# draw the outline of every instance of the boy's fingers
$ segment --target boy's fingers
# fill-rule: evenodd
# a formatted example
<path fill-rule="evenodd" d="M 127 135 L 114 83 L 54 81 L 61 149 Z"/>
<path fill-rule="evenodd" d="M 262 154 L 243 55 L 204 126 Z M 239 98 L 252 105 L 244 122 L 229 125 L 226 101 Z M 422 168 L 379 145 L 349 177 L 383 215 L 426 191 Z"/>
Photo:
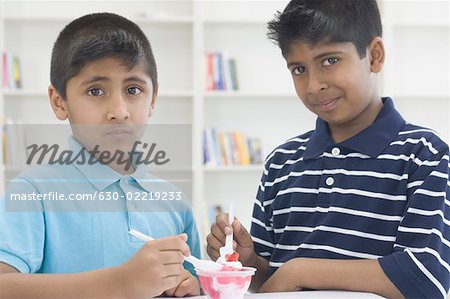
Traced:
<path fill-rule="evenodd" d="M 170 237 L 166 237 L 154 240 L 146 243 L 146 245 L 161 250 L 177 250 L 180 246 L 181 243 L 186 243 L 176 236 L 168 236 Z"/>
<path fill-rule="evenodd" d="M 193 277 L 189 277 L 181 282 L 177 287 L 174 293 L 175 298 L 176 297 L 195 296 L 200 295 L 200 290 L 197 282 L 195 278 Z"/>
<path fill-rule="evenodd" d="M 247 247 L 253 243 L 251 236 L 246 229 L 240 222 L 240 221 L 236 219 L 233 223 L 234 232 L 233 237 L 234 235 L 234 239 L 238 245 L 245 247 Z"/>
<path fill-rule="evenodd" d="M 222 229 L 221 229 L 217 223 L 214 223 L 211 227 L 210 232 L 211 230 L 211 234 L 215 236 L 218 240 L 225 240 L 226 235 L 225 234 Z"/>
<path fill-rule="evenodd" d="M 183 233 L 184 234 L 178 235 L 178 238 L 182 241 L 180 250 L 184 256 L 190 256 L 191 254 L 190 249 L 187 243 L 186 242 L 188 238 L 187 234 Z"/>
<path fill-rule="evenodd" d="M 228 222 L 228 214 L 224 213 L 223 213 L 216 215 L 216 222 L 222 231 L 227 235 L 232 233 L 232 230 L 229 223 Z"/>
<path fill-rule="evenodd" d="M 206 249 L 207 251 L 208 256 L 212 259 L 210 260 L 216 261 L 220 256 L 219 250 L 218 250 L 214 248 L 213 248 L 208 244 Z"/>
<path fill-rule="evenodd" d="M 188 235 L 184 233 L 177 236 L 177 237 L 184 241 L 185 243 L 187 241 L 188 237 Z"/>
<path fill-rule="evenodd" d="M 156 248 L 160 251 L 181 251 L 185 257 L 190 255 L 190 251 L 189 247 L 184 239 L 184 234 L 180 234 L 182 235 L 168 237 L 160 239 L 147 243 L 146 246 L 156 246 Z"/>
<path fill-rule="evenodd" d="M 224 239 L 221 240 L 216 237 L 216 236 L 211 233 L 211 234 L 208 235 L 206 239 L 207 239 L 207 244 L 212 248 L 217 250 L 225 245 L 224 243 Z"/>
<path fill-rule="evenodd" d="M 219 251 L 220 247 L 224 246 L 224 243 L 216 238 L 214 235 L 210 234 L 207 237 L 207 252 L 210 258 L 215 261 L 220 255 Z"/>
<path fill-rule="evenodd" d="M 176 289 L 176 288 L 180 282 L 181 278 L 181 276 L 179 275 L 174 275 L 172 276 L 168 276 L 163 278 L 163 284 L 162 288 L 167 290 L 170 289 Z"/>
<path fill-rule="evenodd" d="M 184 261 L 184 255 L 179 251 L 163 251 L 159 253 L 159 258 L 161 262 L 163 265 L 176 264 L 182 264 Z"/>
<path fill-rule="evenodd" d="M 173 297 L 175 293 L 175 291 L 177 287 L 175 287 L 170 289 L 169 289 L 164 292 L 165 295 L 171 297 Z"/>
<path fill-rule="evenodd" d="M 164 279 L 165 278 L 173 276 L 179 276 L 183 273 L 182 272 L 184 269 L 182 264 L 177 263 L 175 264 L 164 265 L 161 269 L 161 275 Z"/>

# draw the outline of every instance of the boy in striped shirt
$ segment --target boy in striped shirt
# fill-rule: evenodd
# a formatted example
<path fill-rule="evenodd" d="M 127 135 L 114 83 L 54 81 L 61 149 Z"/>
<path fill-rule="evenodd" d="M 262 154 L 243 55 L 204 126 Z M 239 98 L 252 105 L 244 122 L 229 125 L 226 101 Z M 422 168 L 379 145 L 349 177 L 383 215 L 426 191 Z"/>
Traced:
<path fill-rule="evenodd" d="M 450 281 L 449 202 L 446 198 L 449 191 L 449 149 L 447 144 L 431 130 L 407 123 L 396 110 L 392 99 L 379 97 L 376 74 L 382 70 L 385 57 L 379 11 L 375 0 L 294 0 L 268 24 L 268 36 L 279 45 L 293 79 L 297 94 L 307 108 L 318 116 L 315 130 L 293 138 L 278 147 L 267 157 L 253 212 L 250 235 L 237 219 L 230 226 L 225 215 L 219 215 L 208 237 L 208 253 L 214 260 L 219 256 L 218 250 L 224 243 L 225 235 L 233 231 L 237 251 L 243 264 L 259 269 L 252 283 L 252 289 L 266 292 L 311 289 L 336 289 L 371 292 L 390 298 L 413 297 L 446 298 Z"/>

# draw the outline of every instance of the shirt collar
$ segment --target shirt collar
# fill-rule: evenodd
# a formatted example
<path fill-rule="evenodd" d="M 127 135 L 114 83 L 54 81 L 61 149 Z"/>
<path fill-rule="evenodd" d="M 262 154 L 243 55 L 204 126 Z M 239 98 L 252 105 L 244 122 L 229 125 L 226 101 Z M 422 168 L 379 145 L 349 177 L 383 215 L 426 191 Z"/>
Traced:
<path fill-rule="evenodd" d="M 104 189 L 121 178 L 121 175 L 109 167 L 100 163 L 94 158 L 95 163 L 90 163 L 91 156 L 79 142 L 72 137 L 69 137 L 69 148 L 76 154 L 82 151 L 84 152 L 85 161 L 81 161 L 84 163 L 80 163 L 74 162 L 73 164 L 87 179 L 97 190 L 102 190 Z"/>
<path fill-rule="evenodd" d="M 338 144 L 353 151 L 365 154 L 371 157 L 375 157 L 382 153 L 389 145 L 404 125 L 405 121 L 394 106 L 393 100 L 389 97 L 384 97 L 382 100 L 384 105 L 373 123 L 366 129 L 354 136 Z M 304 159 L 309 159 L 316 158 L 335 144 L 332 139 L 326 122 L 319 118 L 317 118 L 315 131 L 312 134 L 307 144 L 307 148 L 304 154 Z"/>
<path fill-rule="evenodd" d="M 133 165 L 135 172 L 129 176 L 122 175 L 106 165 L 103 164 L 94 159 L 95 163 L 88 163 L 90 158 L 90 154 L 86 151 L 82 145 L 71 136 L 69 139 L 69 148 L 76 154 L 83 150 L 87 161 L 79 164 L 75 162 L 73 164 L 87 179 L 97 190 L 103 190 L 107 187 L 124 177 L 128 177 L 129 180 L 138 182 L 143 179 L 144 179 L 147 172 L 147 165 L 143 164 Z M 140 186 L 149 191 L 144 185 Z"/>
<path fill-rule="evenodd" d="M 148 177 L 150 176 L 149 171 L 149 166 L 143 163 L 139 163 L 141 164 L 134 165 L 135 171 L 134 173 L 129 176 L 140 186 L 140 187 L 149 192 L 153 191 L 152 190 L 152 185 L 148 184 L 148 180 L 153 181 Z"/>

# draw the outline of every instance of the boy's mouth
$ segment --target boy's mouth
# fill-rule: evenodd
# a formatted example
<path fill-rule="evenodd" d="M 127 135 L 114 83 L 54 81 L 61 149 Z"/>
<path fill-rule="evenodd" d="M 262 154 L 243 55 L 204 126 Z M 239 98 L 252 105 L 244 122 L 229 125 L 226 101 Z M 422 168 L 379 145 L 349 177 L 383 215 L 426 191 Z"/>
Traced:
<path fill-rule="evenodd" d="M 106 131 L 106 135 L 118 137 L 126 136 L 131 134 L 132 132 L 132 131 L 129 127 L 119 126 L 118 127 L 114 127 Z"/>
<path fill-rule="evenodd" d="M 321 101 L 315 105 L 317 106 L 320 111 L 329 111 L 333 109 L 336 105 L 336 104 L 340 99 L 342 97 L 337 97 L 329 99 L 328 99 Z"/>

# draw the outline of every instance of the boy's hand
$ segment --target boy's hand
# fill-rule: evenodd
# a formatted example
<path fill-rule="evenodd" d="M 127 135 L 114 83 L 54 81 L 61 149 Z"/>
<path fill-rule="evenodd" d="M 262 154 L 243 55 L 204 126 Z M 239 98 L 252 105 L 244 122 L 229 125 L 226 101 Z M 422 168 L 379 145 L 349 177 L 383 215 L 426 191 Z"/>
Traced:
<path fill-rule="evenodd" d="M 118 267 L 118 283 L 122 284 L 126 298 L 143 298 L 161 295 L 164 291 L 169 290 L 178 286 L 182 280 L 184 272 L 183 264 L 184 256 L 190 255 L 189 247 L 186 243 L 187 235 L 181 234 L 182 235 L 164 238 L 148 242 L 131 258 L 126 262 Z"/>
<path fill-rule="evenodd" d="M 262 293 L 271 292 L 288 292 L 297 291 L 301 290 L 301 288 L 296 280 L 297 276 L 294 272 L 299 271 L 296 265 L 296 259 L 291 259 L 278 269 L 261 287 L 258 291 Z"/>
<path fill-rule="evenodd" d="M 253 242 L 250 235 L 243 225 L 242 225 L 236 217 L 231 226 L 228 222 L 228 214 L 222 213 L 216 216 L 216 222 L 212 225 L 210 234 L 207 237 L 207 252 L 212 260 L 217 260 L 220 256 L 219 249 L 225 245 L 225 239 L 226 235 L 233 233 L 234 241 L 233 247 L 235 251 L 239 253 L 240 258 L 238 259 L 245 265 L 252 265 L 252 261 L 256 259 Z"/>
<path fill-rule="evenodd" d="M 184 270 L 181 276 L 181 282 L 175 287 L 171 289 L 167 290 L 166 290 L 164 294 L 170 297 L 174 297 L 195 296 L 199 296 L 200 294 L 200 289 L 198 280 L 188 271 Z"/>

